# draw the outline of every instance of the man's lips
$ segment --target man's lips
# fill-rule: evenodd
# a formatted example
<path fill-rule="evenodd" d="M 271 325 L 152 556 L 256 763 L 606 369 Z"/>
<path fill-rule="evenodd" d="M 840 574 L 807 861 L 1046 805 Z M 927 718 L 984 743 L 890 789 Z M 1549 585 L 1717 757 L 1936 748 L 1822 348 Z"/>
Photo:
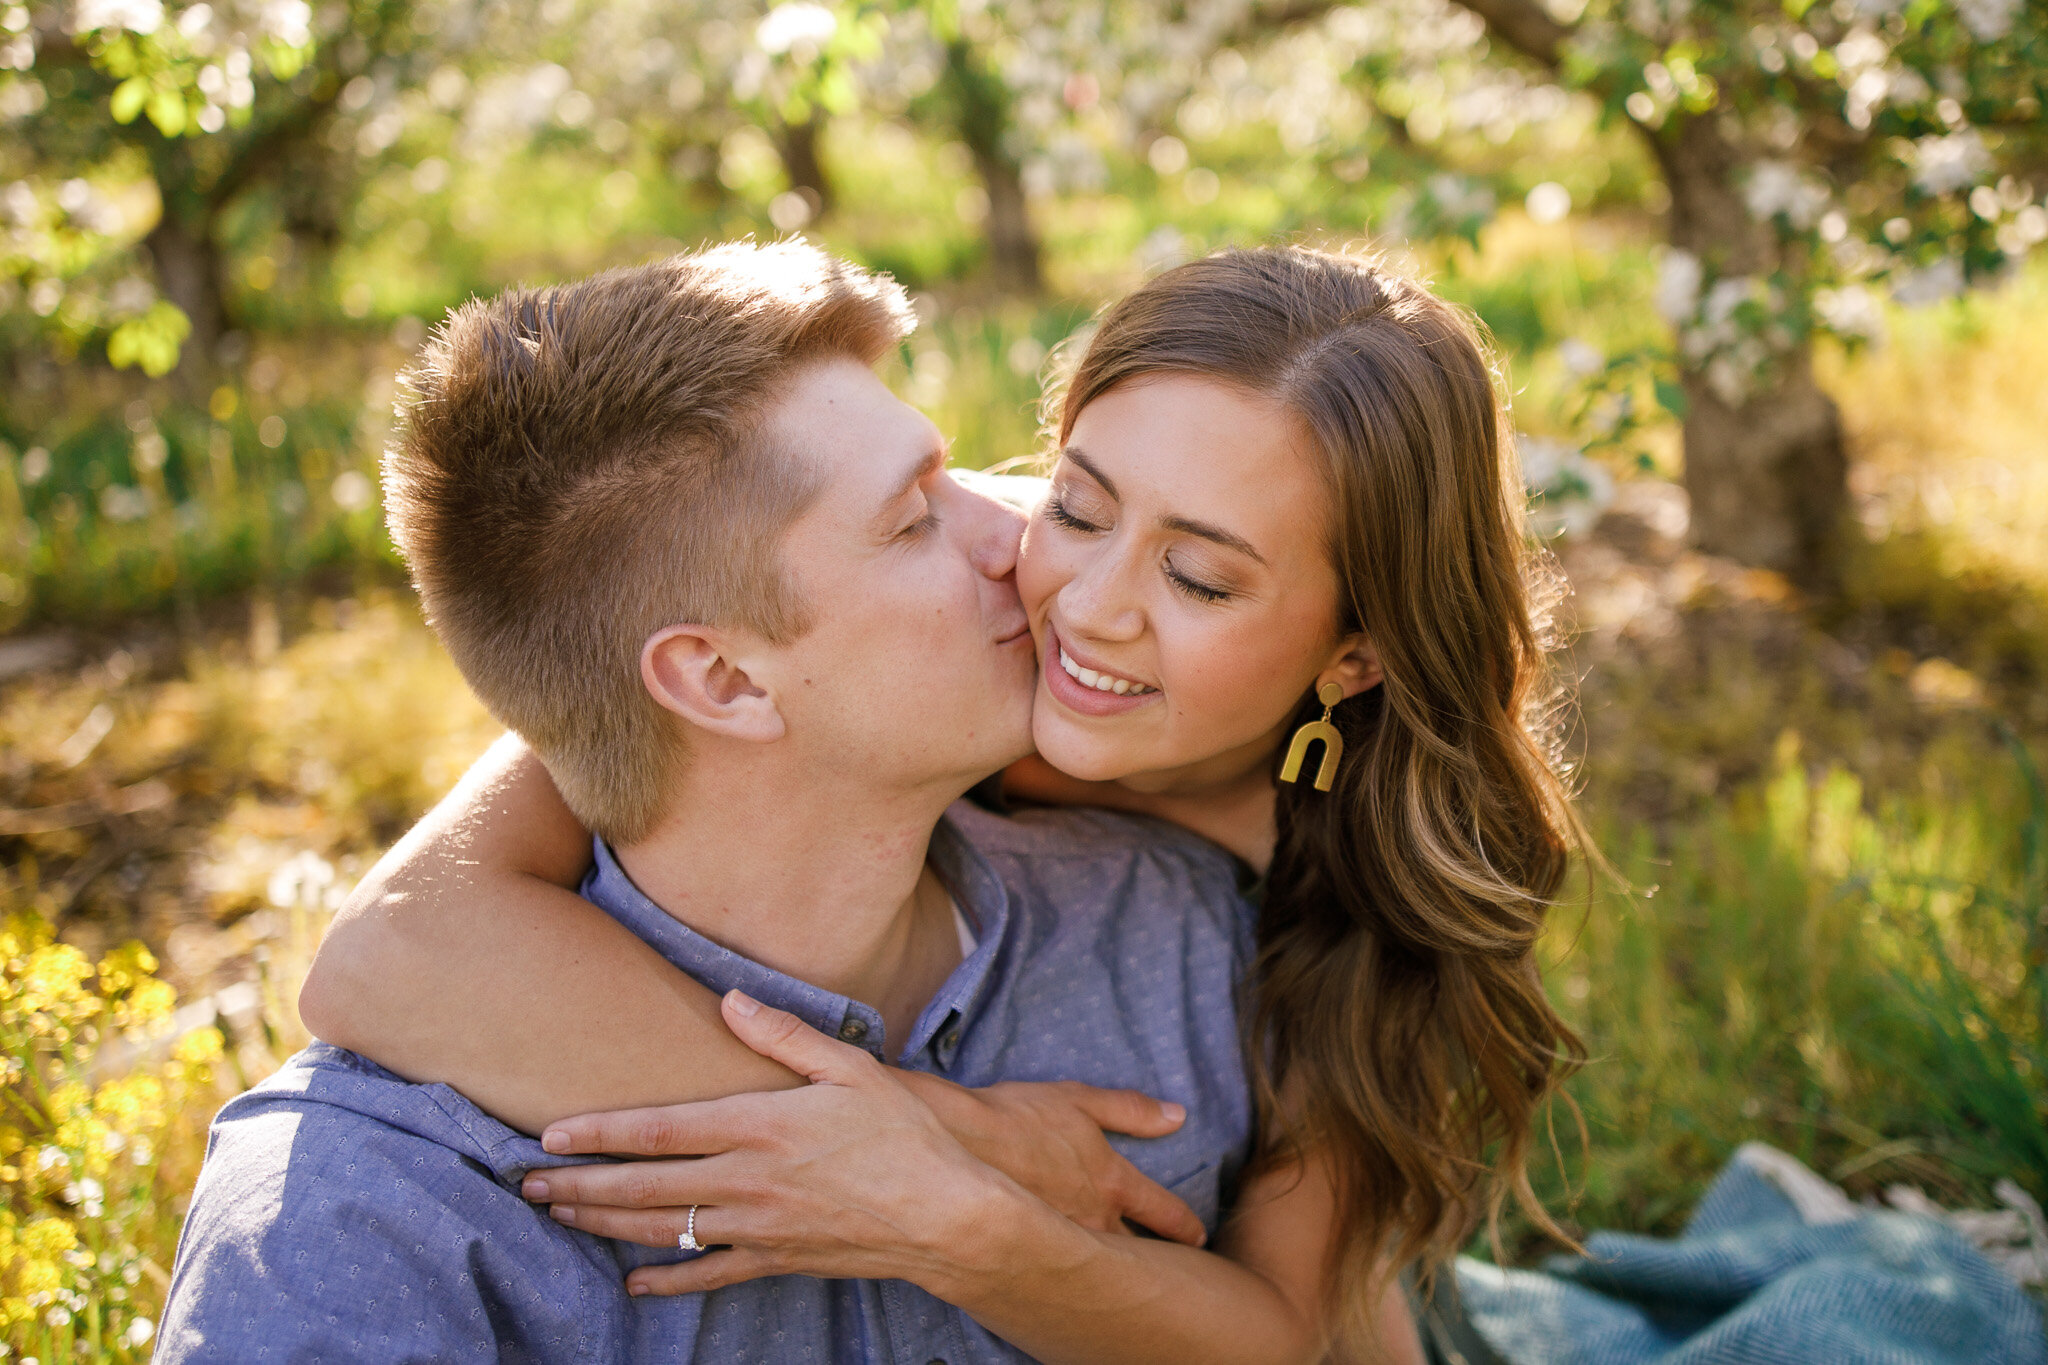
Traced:
<path fill-rule="evenodd" d="M 1029 635 L 1029 623 L 1027 619 L 1022 621 L 1013 628 L 995 637 L 994 644 L 1000 647 L 1011 644 Z"/>

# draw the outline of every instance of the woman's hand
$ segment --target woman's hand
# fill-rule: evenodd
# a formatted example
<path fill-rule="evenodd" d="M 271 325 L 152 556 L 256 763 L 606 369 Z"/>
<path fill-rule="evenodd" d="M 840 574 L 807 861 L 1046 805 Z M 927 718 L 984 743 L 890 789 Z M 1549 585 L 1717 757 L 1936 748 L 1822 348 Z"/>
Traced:
<path fill-rule="evenodd" d="M 805 1090 L 574 1118 L 552 1125 L 543 1141 L 550 1151 L 698 1158 L 538 1170 L 525 1181 L 526 1197 L 550 1202 L 555 1218 L 585 1231 L 654 1246 L 674 1246 L 696 1204 L 698 1241 L 734 1249 L 682 1264 L 636 1270 L 627 1283 L 634 1293 L 695 1293 L 757 1277 L 784 1273 L 909 1279 L 935 1290 L 976 1261 L 978 1236 L 1027 1194 L 1016 1183 L 974 1158 L 908 1082 L 933 1095 L 990 1150 L 1021 1158 L 1034 1177 L 1056 1185 L 1100 1223 L 1122 1227 L 1118 1209 L 1132 1208 L 1196 1241 L 1203 1230 L 1191 1210 L 1109 1150 L 1091 1113 L 1156 1134 L 1177 1128 L 1181 1119 L 1140 1095 L 1064 1085 L 1011 1085 L 992 1096 L 882 1067 L 873 1058 L 735 992 L 725 1002 L 727 1020 L 746 1043 L 813 1081 Z M 1080 1180 L 1092 1170 L 1113 1195 Z M 1049 1127 L 1037 1135 L 1016 1125 L 1041 1122 Z"/>
<path fill-rule="evenodd" d="M 1206 1229 L 1191 1207 L 1148 1177 L 1107 1143 L 1105 1132 L 1152 1139 L 1176 1132 L 1186 1118 L 1184 1109 L 1131 1090 L 1109 1090 L 1072 1082 L 1005 1082 L 982 1088 L 966 1088 L 924 1073 L 904 1072 L 898 1078 L 924 1101 L 967 1150 L 1082 1227 L 1102 1232 L 1127 1233 L 1133 1224 L 1167 1239 L 1198 1247 L 1206 1243 Z"/>

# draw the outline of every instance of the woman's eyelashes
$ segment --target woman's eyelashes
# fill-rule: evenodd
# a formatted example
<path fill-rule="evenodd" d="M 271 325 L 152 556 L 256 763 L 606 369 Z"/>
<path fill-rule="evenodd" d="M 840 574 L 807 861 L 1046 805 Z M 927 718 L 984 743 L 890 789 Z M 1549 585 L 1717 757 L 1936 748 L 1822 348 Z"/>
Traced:
<path fill-rule="evenodd" d="M 1226 601 L 1234 595 L 1231 590 L 1219 587 L 1189 574 L 1169 560 L 1162 560 L 1162 569 L 1169 582 L 1177 592 L 1196 601 L 1214 603 Z M 1047 499 L 1045 509 L 1048 519 L 1058 527 L 1084 534 L 1101 534 L 1109 528 L 1080 516 L 1057 489 Z"/>
<path fill-rule="evenodd" d="M 1065 529 L 1086 533 L 1100 533 L 1105 527 L 1085 520 L 1075 513 L 1060 493 L 1056 492 L 1049 496 L 1046 505 L 1047 516 L 1055 524 Z"/>
<path fill-rule="evenodd" d="M 1213 603 L 1228 600 L 1232 594 L 1228 590 L 1216 587 L 1189 576 L 1177 568 L 1169 561 L 1165 566 L 1166 575 L 1178 591 L 1198 601 Z"/>

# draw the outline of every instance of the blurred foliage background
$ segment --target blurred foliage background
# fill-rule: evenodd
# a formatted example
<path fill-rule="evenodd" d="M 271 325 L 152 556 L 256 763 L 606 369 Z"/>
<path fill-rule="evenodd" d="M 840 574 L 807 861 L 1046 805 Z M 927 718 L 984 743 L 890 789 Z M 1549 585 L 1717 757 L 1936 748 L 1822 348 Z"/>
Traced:
<path fill-rule="evenodd" d="M 2048 794 L 2048 345 L 2046 15 L 2024 0 L 841 0 L 219 0 L 0 0 L 0 879 L 5 1112 L 0 1119 L 0 1341 L 39 1360 L 144 1358 L 210 1107 L 303 1042 L 291 996 L 323 923 L 356 871 L 444 789 L 494 732 L 418 619 L 380 521 L 376 475 L 400 368 L 448 306 L 517 281 L 556 280 L 729 237 L 804 232 L 910 286 L 924 323 L 889 372 L 979 466 L 1031 452 L 1047 356 L 1146 273 L 1225 243 L 1371 241 L 1477 312 L 1496 338 L 1538 520 L 1574 581 L 1584 803 L 1626 884 L 1558 912 L 1551 985 L 1598 1058 L 1574 1086 L 1591 1142 L 1563 1141 L 1544 1193 L 1578 1225 L 1670 1231 L 1741 1140 L 1774 1141 L 1860 1195 L 1998 1208 L 2011 1264 L 2048 1273 L 2048 1236 L 2027 1201 L 2048 1194 Z"/>

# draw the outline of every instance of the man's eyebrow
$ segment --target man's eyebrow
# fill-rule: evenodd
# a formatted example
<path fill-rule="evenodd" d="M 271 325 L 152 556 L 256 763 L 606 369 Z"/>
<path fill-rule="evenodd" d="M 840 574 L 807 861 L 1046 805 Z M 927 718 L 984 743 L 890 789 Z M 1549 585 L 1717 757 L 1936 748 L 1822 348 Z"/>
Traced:
<path fill-rule="evenodd" d="M 1204 539 L 1241 553 L 1263 566 L 1268 563 L 1248 541 L 1232 532 L 1212 524 L 1178 516 L 1162 517 L 1160 524 L 1166 529 Z"/>
<path fill-rule="evenodd" d="M 885 501 L 884 506 L 891 507 L 906 496 L 916 486 L 945 464 L 949 451 L 943 441 L 937 441 L 928 455 L 922 460 L 892 489 Z"/>
<path fill-rule="evenodd" d="M 1114 482 L 1088 457 L 1077 447 L 1070 444 L 1062 448 L 1062 456 L 1077 465 L 1104 489 L 1111 498 L 1120 500 Z"/>

